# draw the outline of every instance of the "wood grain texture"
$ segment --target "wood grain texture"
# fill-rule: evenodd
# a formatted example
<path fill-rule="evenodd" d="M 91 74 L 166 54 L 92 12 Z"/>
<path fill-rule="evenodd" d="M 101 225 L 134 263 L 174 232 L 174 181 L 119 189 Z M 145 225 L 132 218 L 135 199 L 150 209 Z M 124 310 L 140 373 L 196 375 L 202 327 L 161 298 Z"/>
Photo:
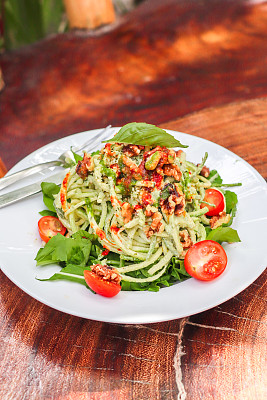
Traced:
<path fill-rule="evenodd" d="M 209 311 L 190 317 L 183 335 L 183 350 L 185 354 L 182 359 L 183 382 L 188 399 L 222 400 L 226 398 L 247 400 L 256 399 L 265 399 L 267 394 L 265 382 L 267 369 L 266 364 L 267 323 L 266 312 L 267 290 L 266 280 L 267 270 L 258 279 L 258 280 L 237 296 L 225 303 Z M 210 140 L 227 148 L 246 160 L 253 166 L 267 179 L 267 98 L 239 102 L 206 109 L 164 124 L 166 128 L 182 131 Z"/>
<path fill-rule="evenodd" d="M 202 399 L 219 400 L 229 399 L 246 400 L 254 399 L 262 400 L 266 398 L 264 379 L 266 371 L 266 279 L 266 271 L 247 289 L 227 302 L 208 311 L 189 318 L 156 324 L 127 326 L 96 322 L 70 316 L 52 309 L 31 298 L 14 285 L 1 272 L 0 283 L 0 398 L 4 400 L 37 399 L 75 400 L 140 399 L 148 398 L 169 400 L 180 399 L 198 400 Z M 259 99 L 203 110 L 163 125 L 168 128 L 186 131 L 216 142 L 222 140 L 219 131 L 225 134 L 225 146 L 233 151 L 241 139 L 239 155 L 246 157 L 245 150 L 250 146 L 249 156 L 253 166 L 259 166 L 258 159 L 265 158 L 267 147 L 267 140 L 260 142 L 261 151 L 256 158 L 258 148 L 251 145 L 251 134 L 257 141 L 265 132 L 267 117 L 263 112 L 267 99 Z M 243 130 L 249 119 L 257 129 L 252 132 Z M 262 162 L 262 175 L 267 176 L 267 164 Z M 229 139 L 225 132 L 235 132 Z M 13 390 L 20 387 L 19 394 Z"/>
<path fill-rule="evenodd" d="M 137 9 L 106 30 L 94 34 L 79 32 L 53 36 L 27 48 L 1 55 L 1 63 L 6 86 L 0 95 L 1 108 L 0 153 L 8 168 L 32 151 L 49 142 L 72 133 L 105 126 L 109 123 L 119 125 L 135 120 L 159 124 L 209 106 L 263 96 L 267 94 L 267 3 L 241 0 L 205 0 L 200 2 L 196 0 L 146 0 Z M 15 140 L 17 146 L 11 146 Z"/>
<path fill-rule="evenodd" d="M 178 390 L 175 382 L 176 378 L 173 362 L 177 349 L 178 336 L 182 320 L 159 324 L 130 326 L 109 324 L 86 320 L 68 315 L 51 309 L 32 299 L 15 286 L 1 273 L 0 330 L 1 337 L 0 360 L 0 396 L 2 400 L 41 399 L 68 399 L 67 395 L 76 394 L 78 400 L 83 399 L 82 394 L 86 394 L 88 399 L 91 392 L 111 393 L 111 399 L 140 399 L 144 398 L 163 399 L 177 399 Z M 14 392 L 14 388 L 20 388 L 19 393 Z"/>
<path fill-rule="evenodd" d="M 210 140 L 232 151 L 244 159 L 249 163 L 267 180 L 267 98 L 260 98 L 251 100 L 214 107 L 205 109 L 200 112 L 196 112 L 164 124 L 164 128 L 172 129 L 187 133 Z"/>

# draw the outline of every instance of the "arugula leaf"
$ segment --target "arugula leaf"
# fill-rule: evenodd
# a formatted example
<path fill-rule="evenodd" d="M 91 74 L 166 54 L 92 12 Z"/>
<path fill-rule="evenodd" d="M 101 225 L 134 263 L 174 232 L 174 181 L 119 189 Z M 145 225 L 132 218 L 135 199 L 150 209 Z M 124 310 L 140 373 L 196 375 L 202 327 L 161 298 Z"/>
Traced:
<path fill-rule="evenodd" d="M 237 205 L 238 199 L 236 193 L 228 190 L 226 191 L 222 191 L 224 195 L 225 199 L 226 207 L 226 213 L 231 215 L 230 221 L 226 224 L 222 224 L 224 225 L 221 225 L 226 227 L 231 225 L 236 214 L 237 210 Z"/>
<path fill-rule="evenodd" d="M 56 213 L 56 211 L 53 202 L 54 204 L 54 196 L 58 194 L 60 190 L 60 187 L 57 185 L 53 183 L 49 182 L 42 182 L 41 185 L 41 187 L 43 195 L 43 201 L 47 208 L 51 211 L 55 213 Z"/>
<path fill-rule="evenodd" d="M 222 184 L 223 181 L 217 170 L 211 170 L 209 175 L 208 179 L 211 180 L 212 184 L 213 185 L 219 184 L 218 185 Z M 214 179 L 211 179 L 212 177 Z"/>
<path fill-rule="evenodd" d="M 71 150 L 73 154 L 74 159 L 76 163 L 79 161 L 80 161 L 84 158 L 82 156 L 76 153 L 72 150 Z"/>
<path fill-rule="evenodd" d="M 72 239 L 82 238 L 84 239 L 88 239 L 93 242 L 93 241 L 97 240 L 98 236 L 94 234 L 90 234 L 88 231 L 82 230 L 80 230 L 78 231 L 71 236 Z"/>
<path fill-rule="evenodd" d="M 111 168 L 110 168 L 105 165 L 103 160 L 101 160 L 100 163 L 102 167 L 103 174 L 107 176 L 112 178 L 115 183 L 116 181 L 116 175 L 115 171 Z"/>
<path fill-rule="evenodd" d="M 224 195 L 226 203 L 226 213 L 228 214 L 232 214 L 232 216 L 235 216 L 237 207 L 236 207 L 238 200 L 236 193 L 228 190 L 224 192 Z"/>
<path fill-rule="evenodd" d="M 146 290 L 151 291 L 159 291 L 160 288 L 164 286 L 168 287 L 178 282 L 178 281 L 182 281 L 191 277 L 186 271 L 184 265 L 184 261 L 180 260 L 175 257 L 173 257 L 170 262 L 168 267 L 166 271 L 160 278 L 153 282 L 141 283 L 122 281 L 121 283 L 123 291 L 142 291 Z M 146 269 L 135 271 L 128 274 L 134 277 L 143 278 L 149 276 Z"/>
<path fill-rule="evenodd" d="M 197 167 L 197 169 L 194 175 L 198 175 L 201 171 L 204 166 L 206 161 L 208 157 L 208 153 L 206 151 L 205 153 L 200 164 Z"/>
<path fill-rule="evenodd" d="M 116 143 L 123 143 L 148 146 L 163 146 L 171 148 L 174 147 L 189 147 L 186 145 L 182 145 L 179 140 L 176 139 L 171 135 L 164 130 L 151 124 L 143 123 L 132 122 L 127 124 L 122 127 L 119 131 L 112 139 L 103 142 Z"/>
<path fill-rule="evenodd" d="M 207 235 L 206 239 L 209 240 L 213 240 L 219 243 L 226 242 L 231 243 L 235 242 L 239 242 L 241 241 L 237 232 L 235 229 L 225 226 L 219 226 L 219 227 L 215 229 L 210 231 Z"/>
<path fill-rule="evenodd" d="M 91 155 L 92 156 L 100 154 L 100 150 L 99 150 L 92 152 Z"/>
<path fill-rule="evenodd" d="M 48 210 L 42 210 L 44 211 L 40 211 L 39 214 L 42 216 L 52 216 L 57 217 L 57 214 L 55 212 Z"/>
<path fill-rule="evenodd" d="M 84 285 L 87 286 L 83 274 L 83 270 L 85 269 L 80 269 L 76 266 L 70 266 L 62 268 L 58 273 L 57 271 L 55 274 L 48 278 L 44 279 L 37 278 L 37 280 L 42 281 L 43 281 L 66 280 L 79 283 Z"/>

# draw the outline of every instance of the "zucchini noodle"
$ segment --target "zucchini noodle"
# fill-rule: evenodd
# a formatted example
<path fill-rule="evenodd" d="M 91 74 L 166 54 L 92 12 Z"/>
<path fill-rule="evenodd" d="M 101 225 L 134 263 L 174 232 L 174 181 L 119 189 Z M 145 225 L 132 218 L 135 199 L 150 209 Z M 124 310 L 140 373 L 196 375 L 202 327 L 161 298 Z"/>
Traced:
<path fill-rule="evenodd" d="M 188 249 L 193 244 L 206 238 L 205 226 L 209 225 L 209 220 L 205 215 L 208 209 L 203 202 L 205 194 L 205 189 L 212 187 L 212 180 L 201 175 L 201 171 L 207 158 L 207 153 L 198 166 L 186 160 L 185 152 L 157 146 L 156 148 L 115 143 L 106 145 L 101 152 L 91 155 L 85 153 L 84 157 L 76 166 L 72 167 L 62 184 L 61 189 L 54 202 L 58 217 L 71 235 L 81 230 L 85 230 L 96 235 L 99 242 L 106 250 L 120 255 L 120 261 L 115 262 L 116 268 L 122 279 L 127 282 L 141 283 L 152 282 L 158 279 L 164 275 L 172 258 L 183 260 Z M 133 271 L 139 271 L 141 275 L 133 275 Z"/>

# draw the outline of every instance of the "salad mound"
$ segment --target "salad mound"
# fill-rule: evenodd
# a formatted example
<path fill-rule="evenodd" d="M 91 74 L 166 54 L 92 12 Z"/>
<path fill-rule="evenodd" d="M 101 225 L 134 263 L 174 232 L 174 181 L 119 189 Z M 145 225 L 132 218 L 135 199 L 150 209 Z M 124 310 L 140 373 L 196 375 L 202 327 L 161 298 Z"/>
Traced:
<path fill-rule="evenodd" d="M 51 198 L 46 203 L 67 230 L 69 237 L 58 235 L 53 237 L 38 253 L 36 258 L 38 266 L 54 262 L 64 263 L 62 270 L 49 279 L 67 279 L 85 283 L 95 290 L 95 275 L 97 275 L 97 283 L 104 281 L 119 286 L 124 290 L 158 290 L 163 286 L 169 286 L 190 276 L 184 262 L 187 253 L 195 244 L 203 241 L 232 242 L 240 240 L 236 231 L 230 227 L 236 211 L 237 198 L 236 194 L 223 188 L 236 184 L 224 185 L 218 171 L 209 169 L 206 165 L 208 154 L 205 154 L 197 165 L 186 159 L 186 153 L 176 147 L 186 147 L 165 131 L 152 125 L 141 123 L 126 124 L 100 151 L 90 154 L 84 153 L 83 159 L 76 156 L 77 162 L 66 175 L 60 188 L 53 186 L 43 185 L 44 199 Z"/>

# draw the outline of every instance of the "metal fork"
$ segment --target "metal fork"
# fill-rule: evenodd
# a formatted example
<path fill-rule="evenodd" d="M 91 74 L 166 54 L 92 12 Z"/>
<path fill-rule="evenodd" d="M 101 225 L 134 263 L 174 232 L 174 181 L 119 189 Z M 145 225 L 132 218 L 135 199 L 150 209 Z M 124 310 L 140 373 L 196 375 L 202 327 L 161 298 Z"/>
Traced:
<path fill-rule="evenodd" d="M 64 152 L 59 156 L 57 160 L 50 161 L 38 164 L 27 168 L 18 172 L 16 172 L 0 179 L 0 190 L 24 178 L 48 168 L 53 166 L 57 166 L 68 167 L 70 163 L 70 160 L 74 161 L 73 152 L 78 153 L 83 150 L 90 151 L 95 147 L 96 141 L 103 138 L 108 130 L 112 127 L 109 125 L 98 133 L 98 134 L 91 138 L 80 146 L 73 147 L 72 150 L 68 150 Z"/>

